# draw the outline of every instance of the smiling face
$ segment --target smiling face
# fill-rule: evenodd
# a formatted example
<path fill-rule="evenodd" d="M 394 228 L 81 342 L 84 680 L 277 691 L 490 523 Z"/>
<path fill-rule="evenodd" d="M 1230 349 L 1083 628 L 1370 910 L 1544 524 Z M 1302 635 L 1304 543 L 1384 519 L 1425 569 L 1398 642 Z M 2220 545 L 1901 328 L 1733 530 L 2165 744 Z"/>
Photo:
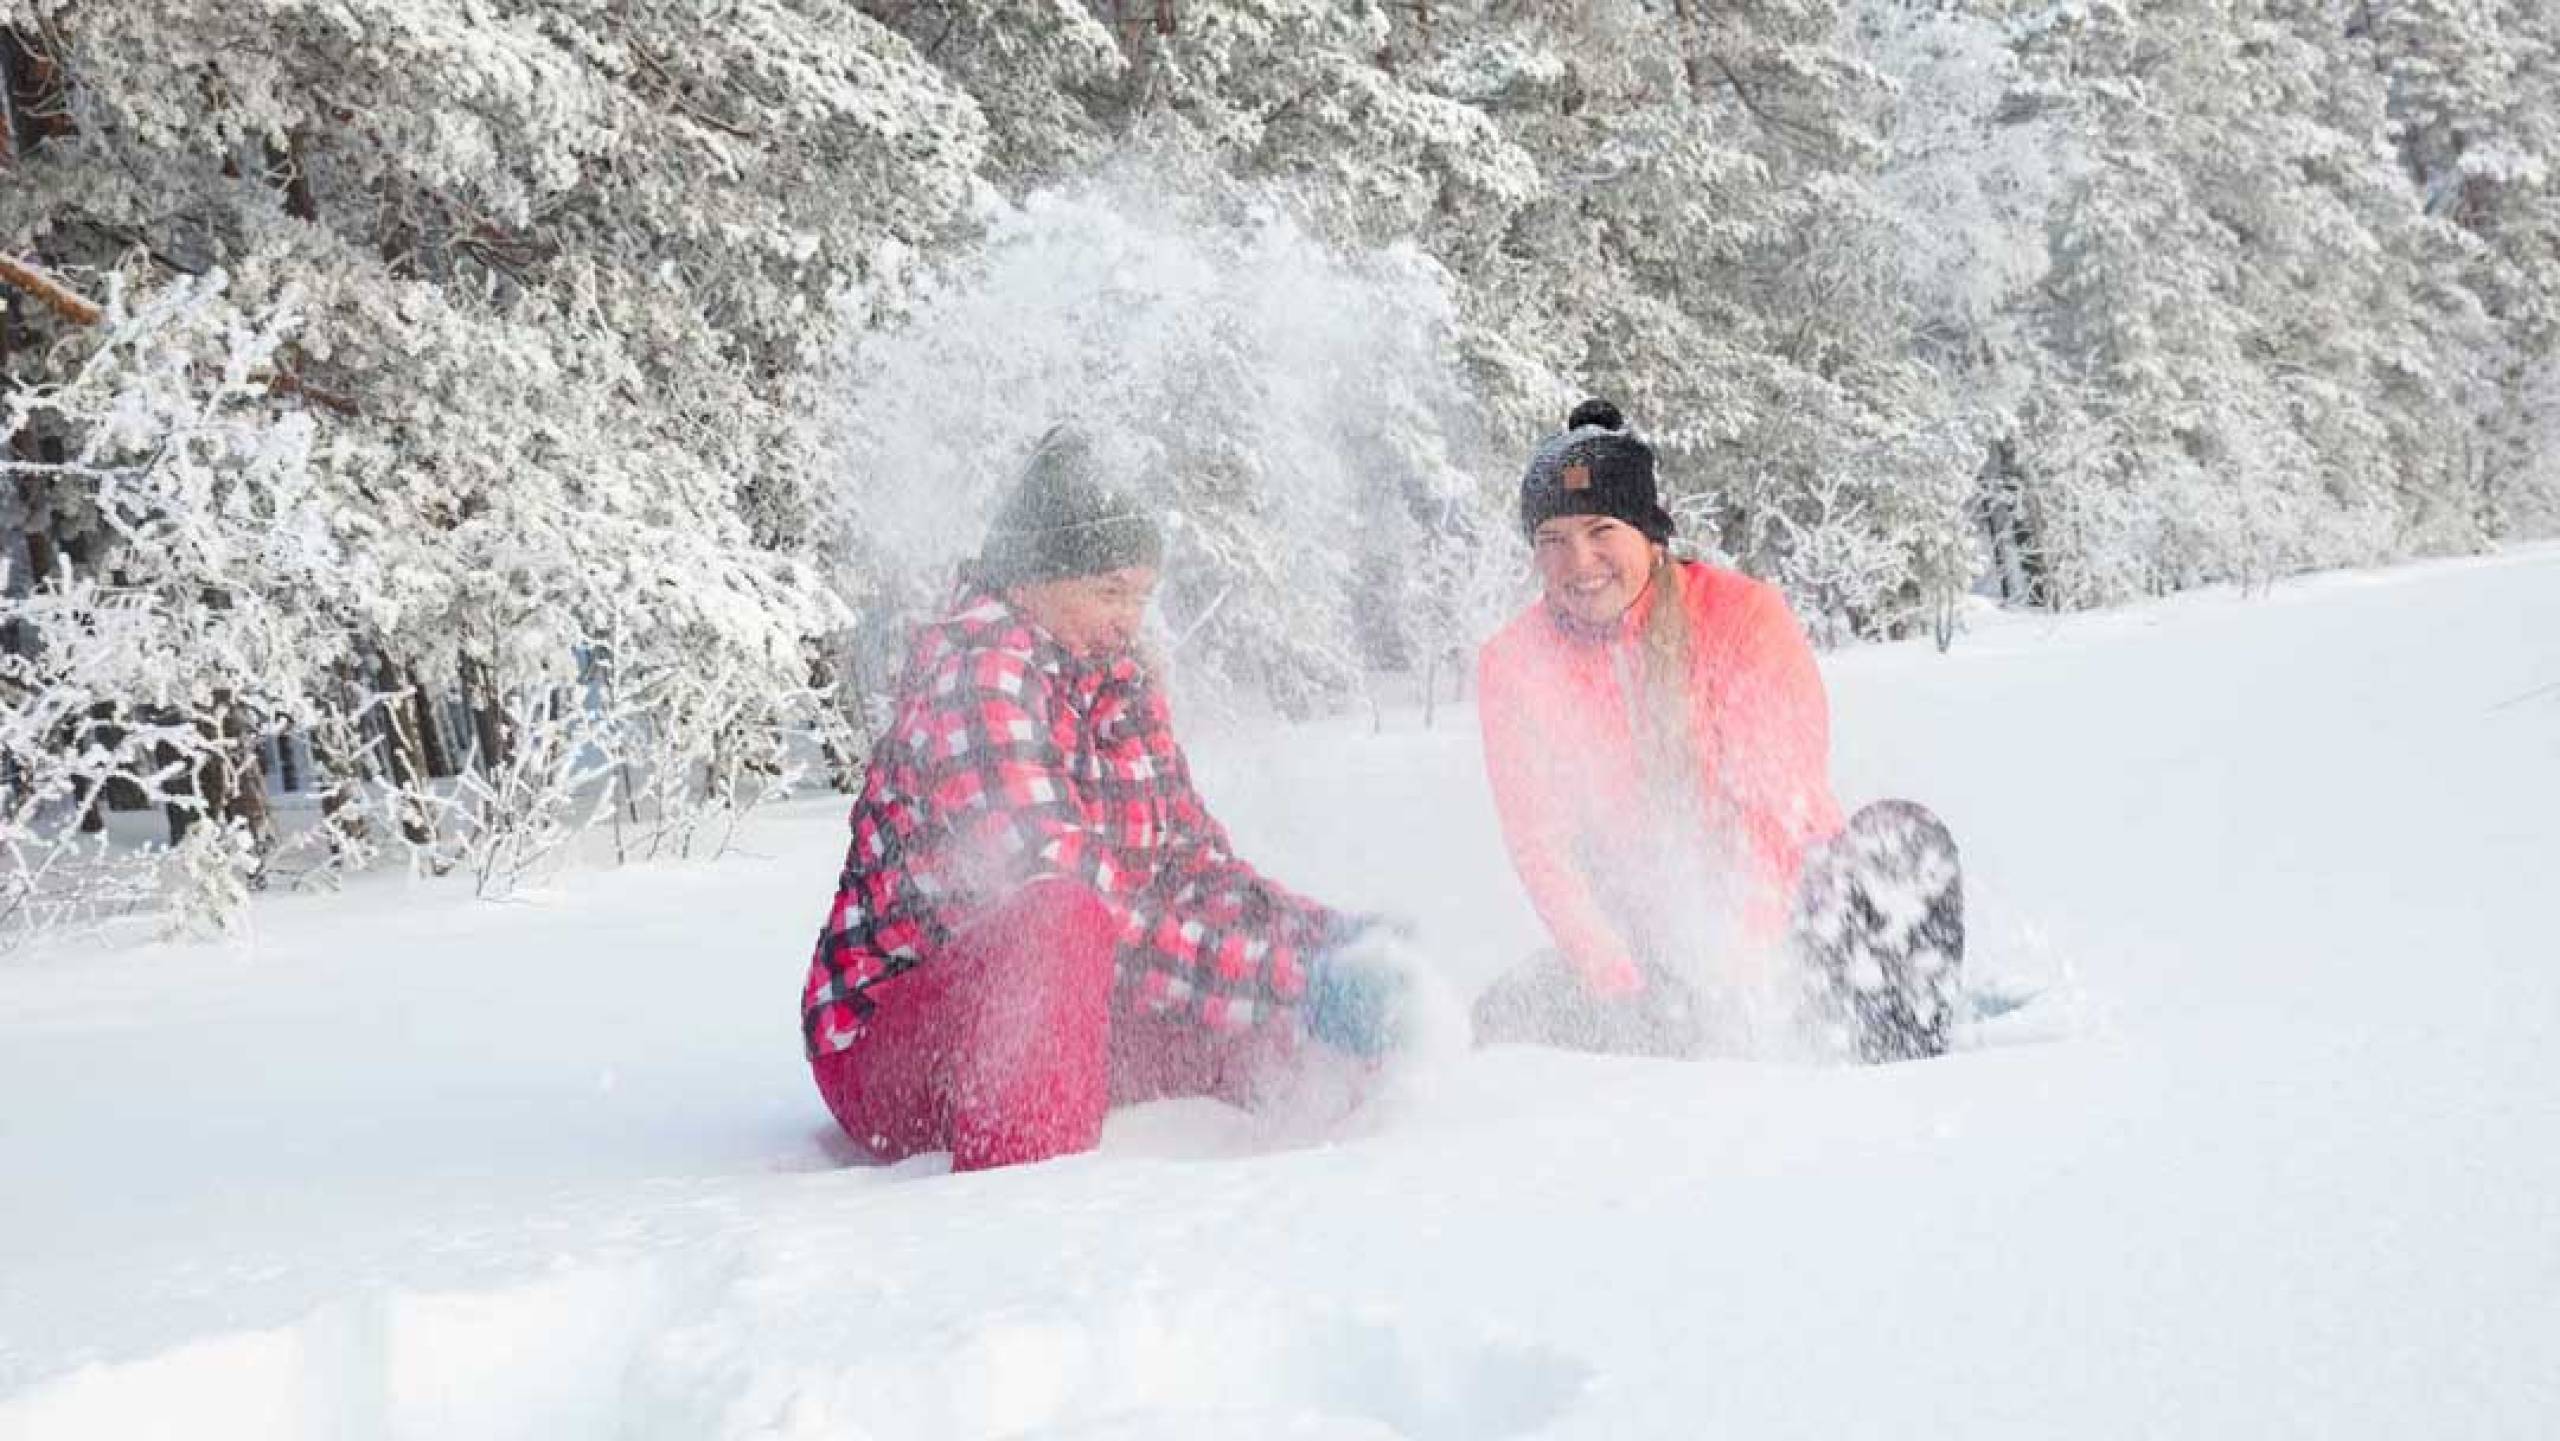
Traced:
<path fill-rule="evenodd" d="M 1095 574 L 1017 585 L 1006 596 L 1015 607 L 1081 659 L 1124 652 L 1138 639 L 1146 610 L 1156 589 L 1158 574 L 1153 567 L 1141 565 Z"/>
<path fill-rule="evenodd" d="M 1533 534 L 1533 555 L 1549 603 L 1576 621 L 1591 625 L 1604 625 L 1618 619 L 1644 591 L 1657 561 L 1657 547 L 1640 531 L 1620 521 L 1602 516 L 1575 515 L 1552 518 L 1539 524 Z"/>

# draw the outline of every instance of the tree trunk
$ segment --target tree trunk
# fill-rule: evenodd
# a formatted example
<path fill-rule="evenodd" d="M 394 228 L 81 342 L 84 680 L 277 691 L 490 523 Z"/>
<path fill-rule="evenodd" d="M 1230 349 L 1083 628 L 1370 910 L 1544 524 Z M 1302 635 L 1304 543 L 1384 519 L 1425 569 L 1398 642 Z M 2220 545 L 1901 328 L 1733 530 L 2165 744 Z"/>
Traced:
<path fill-rule="evenodd" d="M 21 472 L 16 478 L 17 500 L 27 558 L 25 575 L 11 577 L 11 590 L 31 593 L 59 574 L 61 558 L 53 531 L 52 509 L 46 481 L 31 473 Z M 10 442 L 8 449 L 19 461 L 43 463 L 46 449 L 59 449 L 40 442 L 23 428 Z M 8 314 L 0 312 L 0 383 L 17 379 L 8 368 Z M 17 652 L 40 643 L 34 637 L 18 635 L 13 627 L 11 649 Z"/>
<path fill-rule="evenodd" d="M 460 664 L 465 706 L 471 718 L 482 768 L 493 774 L 511 761 L 511 730 L 495 687 L 493 669 L 485 662 L 465 655 Z"/>
<path fill-rule="evenodd" d="M 13 168 L 35 139 L 33 113 L 40 105 L 39 65 L 33 48 L 16 28 L 0 28 L 0 168 Z"/>
<path fill-rule="evenodd" d="M 276 839 L 272 812 L 266 796 L 264 775 L 259 749 L 246 709 L 229 693 L 217 692 L 215 734 L 220 736 L 212 768 L 218 785 L 208 787 L 207 794 L 219 797 L 225 818 L 242 824 L 250 831 L 255 859 L 250 885 L 262 885 L 266 859 L 274 852 Z"/>
<path fill-rule="evenodd" d="M 1675 23 L 1674 48 L 1681 59 L 1683 70 L 1693 101 L 1704 99 L 1708 86 L 1703 59 L 1698 50 L 1700 39 L 1696 32 L 1698 0 L 1674 0 L 1673 13 Z"/>
<path fill-rule="evenodd" d="M 45 140 L 74 134 L 65 75 L 59 64 L 27 32 L 14 28 L 0 28 L 0 84 L 5 86 L 8 117 L 6 162 L 12 164 Z"/>
<path fill-rule="evenodd" d="M 198 808 L 192 803 L 201 793 L 202 775 L 198 767 L 186 764 L 186 758 L 175 745 L 162 740 L 154 745 L 155 768 L 172 776 L 166 787 L 163 807 L 169 845 L 174 848 L 182 844 L 197 818 Z"/>
<path fill-rule="evenodd" d="M 1171 11 L 1166 5 L 1151 19 L 1146 13 L 1131 13 L 1140 0 L 1111 0 L 1110 11 L 1113 31 L 1121 45 L 1127 65 L 1124 87 L 1124 124 L 1133 127 L 1150 103 L 1154 74 L 1155 34 L 1171 34 Z"/>
<path fill-rule="evenodd" d="M 2049 586 L 2029 515 L 2013 436 L 1995 440 L 1982 472 L 1981 514 L 2004 602 L 2040 607 L 2050 604 Z"/>
<path fill-rule="evenodd" d="M 267 149 L 269 173 L 284 192 L 286 213 L 294 218 L 309 223 L 317 223 L 317 207 L 307 168 L 301 158 L 301 139 L 297 136 L 283 143 L 269 142 Z"/>
<path fill-rule="evenodd" d="M 426 776 L 431 779 L 447 779 L 459 774 L 459 767 L 453 758 L 433 702 L 413 666 L 405 669 L 407 703 L 411 711 Z"/>
<path fill-rule="evenodd" d="M 404 690 L 400 672 L 386 659 L 379 663 L 379 684 L 393 696 L 386 710 L 392 780 L 407 798 L 422 794 L 435 774 L 426 737 L 434 734 L 422 706 L 418 704 L 413 671 Z M 435 833 L 427 815 L 414 799 L 403 799 L 400 810 L 403 837 L 414 846 L 431 844 Z"/>
<path fill-rule="evenodd" d="M 20 117 L 17 97 L 20 86 L 22 48 L 13 29 L 0 29 L 0 169 L 14 169 L 19 156 Z"/>
<path fill-rule="evenodd" d="M 61 560 L 53 531 L 52 510 L 46 481 L 33 473 L 21 472 L 16 478 L 17 499 L 27 553 L 27 574 L 11 579 L 31 591 L 57 574 Z M 59 463 L 64 450 L 58 438 L 39 439 L 32 429 L 23 426 L 9 441 L 9 450 L 19 461 L 36 464 Z M 18 307 L 0 308 L 0 383 L 18 380 L 13 364 L 16 352 Z"/>
<path fill-rule="evenodd" d="M 368 827 L 359 803 L 362 785 L 370 776 L 361 745 L 352 754 L 342 753 L 331 737 L 341 724 L 325 721 L 309 732 L 314 770 L 328 777 L 320 801 L 321 822 L 334 860 L 344 862 L 349 843 L 365 840 Z M 339 687 L 341 716 L 351 714 L 354 708 L 348 702 L 352 688 L 342 680 Z M 361 722 L 347 721 L 344 726 L 360 727 Z"/>
<path fill-rule="evenodd" d="M 81 814 L 80 829 L 85 834 L 98 834 L 106 829 L 105 813 L 108 809 L 137 810 L 142 797 L 129 778 L 114 775 L 102 781 L 83 781 L 77 803 Z M 74 743 L 84 746 L 92 746 L 112 753 L 123 744 L 123 730 L 113 723 L 118 711 L 114 702 L 99 702 L 90 708 Z"/>

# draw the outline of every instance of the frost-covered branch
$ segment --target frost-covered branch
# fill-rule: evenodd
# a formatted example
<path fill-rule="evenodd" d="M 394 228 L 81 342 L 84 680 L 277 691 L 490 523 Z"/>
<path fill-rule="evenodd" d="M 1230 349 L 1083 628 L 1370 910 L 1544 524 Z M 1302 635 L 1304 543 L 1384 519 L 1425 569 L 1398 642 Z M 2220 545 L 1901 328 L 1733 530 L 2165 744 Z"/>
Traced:
<path fill-rule="evenodd" d="M 106 315 L 103 307 L 79 294 L 65 283 L 27 262 L 7 255 L 0 255 L 0 281 L 34 297 L 71 324 L 85 326 L 97 324 Z"/>

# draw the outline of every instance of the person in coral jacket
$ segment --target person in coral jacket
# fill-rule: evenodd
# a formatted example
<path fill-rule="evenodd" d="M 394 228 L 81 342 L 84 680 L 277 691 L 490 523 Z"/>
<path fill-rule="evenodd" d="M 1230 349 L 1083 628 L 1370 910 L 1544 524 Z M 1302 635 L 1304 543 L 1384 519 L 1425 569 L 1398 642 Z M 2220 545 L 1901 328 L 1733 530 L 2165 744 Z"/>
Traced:
<path fill-rule="evenodd" d="M 1409 973 L 1388 925 L 1335 911 L 1272 882 L 1238 857 L 1194 787 L 1162 694 L 1136 646 L 1162 547 L 1154 521 L 1105 479 L 1083 439 L 1062 428 L 1036 451 L 943 616 L 921 628 L 851 817 L 851 846 L 802 991 L 802 1032 L 820 1095 L 847 1134 L 881 1160 L 946 1149 L 961 1171 L 1028 1162 L 1091 1148 L 1113 1103 L 1204 1093 L 1244 1104 L 1300 1055 L 1301 1038 L 1374 1060 L 1402 1037 Z"/>
<path fill-rule="evenodd" d="M 1653 1055 L 1765 1046 L 1775 1032 L 1828 1034 L 1870 1060 L 1932 1055 L 1945 1048 L 1962 954 L 1961 886 L 1953 842 L 1936 818 L 1910 802 L 1879 802 L 1845 822 L 1830 783 L 1828 701 L 1808 640 L 1775 586 L 1669 554 L 1674 522 L 1660 504 L 1653 451 L 1607 402 L 1591 401 L 1533 454 L 1520 486 L 1520 515 L 1544 594 L 1481 649 L 1478 698 L 1487 769 L 1509 852 L 1555 947 L 1502 979 L 1481 998 L 1474 1014 L 1479 1042 L 1528 1041 Z"/>

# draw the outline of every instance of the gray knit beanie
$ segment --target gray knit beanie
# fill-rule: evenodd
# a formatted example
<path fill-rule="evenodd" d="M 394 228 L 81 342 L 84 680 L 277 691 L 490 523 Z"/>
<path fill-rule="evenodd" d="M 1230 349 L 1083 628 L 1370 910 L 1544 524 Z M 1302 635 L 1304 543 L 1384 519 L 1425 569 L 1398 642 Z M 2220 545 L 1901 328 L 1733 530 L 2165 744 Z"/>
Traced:
<path fill-rule="evenodd" d="M 979 556 L 979 576 L 993 586 L 1007 586 L 1104 573 L 1136 565 L 1156 565 L 1162 560 L 1162 537 L 1154 518 L 1135 499 L 1110 482 L 1084 433 L 1063 423 L 1044 434 L 988 530 Z"/>

